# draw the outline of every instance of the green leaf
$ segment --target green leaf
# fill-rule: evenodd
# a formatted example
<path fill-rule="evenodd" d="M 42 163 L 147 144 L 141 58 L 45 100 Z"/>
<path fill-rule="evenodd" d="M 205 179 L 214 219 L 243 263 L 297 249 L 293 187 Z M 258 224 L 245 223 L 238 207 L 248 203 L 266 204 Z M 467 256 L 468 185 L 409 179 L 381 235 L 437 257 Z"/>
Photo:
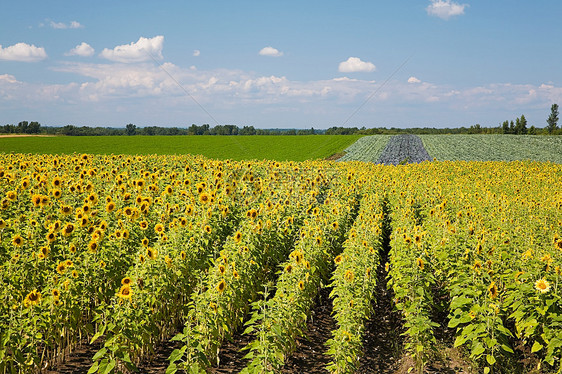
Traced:
<path fill-rule="evenodd" d="M 111 373 L 116 365 L 116 361 L 115 360 L 111 360 L 105 368 L 105 369 L 102 373 L 100 370 L 100 374 L 107 374 Z"/>
<path fill-rule="evenodd" d="M 87 374 L 91 374 L 95 373 L 98 369 L 99 362 L 97 360 L 90 368 L 87 373 Z"/>
<path fill-rule="evenodd" d="M 103 332 L 101 331 L 99 331 L 95 334 L 94 335 L 90 341 L 90 345 L 91 344 L 96 341 L 99 337 L 103 335 Z"/>
<path fill-rule="evenodd" d="M 173 363 L 177 361 L 182 357 L 184 352 L 183 352 L 179 349 L 174 349 L 174 351 L 170 354 L 169 359 L 169 361 Z"/>
<path fill-rule="evenodd" d="M 484 354 L 485 349 L 481 343 L 479 341 L 473 348 L 472 350 L 471 357 L 475 357 L 480 356 L 483 352 Z"/>
<path fill-rule="evenodd" d="M 502 344 L 501 347 L 503 350 L 509 353 L 513 353 L 512 354 L 514 353 L 513 349 L 512 349 L 508 346 L 504 344 Z"/>
<path fill-rule="evenodd" d="M 165 374 L 175 374 L 177 371 L 177 367 L 175 363 L 171 363 L 167 368 Z"/>
<path fill-rule="evenodd" d="M 496 360 L 493 355 L 488 354 L 486 357 L 486 361 L 491 365 L 494 365 L 496 362 Z"/>
<path fill-rule="evenodd" d="M 92 358 L 93 361 L 97 361 L 98 360 L 106 354 L 107 350 L 108 349 L 104 347 L 100 349 Z"/>
<path fill-rule="evenodd" d="M 489 367 L 485 367 L 484 370 L 484 374 L 489 374 L 490 372 L 490 368 Z"/>
<path fill-rule="evenodd" d="M 531 349 L 531 351 L 532 353 L 540 351 L 543 347 L 544 346 L 537 341 L 535 341 Z"/>

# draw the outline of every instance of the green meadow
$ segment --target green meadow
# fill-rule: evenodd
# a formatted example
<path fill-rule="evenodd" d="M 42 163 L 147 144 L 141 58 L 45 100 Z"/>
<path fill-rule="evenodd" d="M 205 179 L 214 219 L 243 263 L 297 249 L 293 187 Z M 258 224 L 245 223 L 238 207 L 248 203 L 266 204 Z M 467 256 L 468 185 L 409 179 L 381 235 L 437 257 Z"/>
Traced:
<path fill-rule="evenodd" d="M 318 159 L 324 159 L 341 152 L 362 136 L 358 135 L 339 135 L 261 136 L 254 136 L 96 136 L 74 137 L 65 136 L 47 137 L 0 137 L 0 153 L 64 154 L 80 153 L 99 154 L 128 154 L 135 155 L 158 154 L 187 154 L 202 155 L 209 158 L 218 159 L 244 160 L 251 159 L 267 159 L 283 161 L 300 161 Z"/>

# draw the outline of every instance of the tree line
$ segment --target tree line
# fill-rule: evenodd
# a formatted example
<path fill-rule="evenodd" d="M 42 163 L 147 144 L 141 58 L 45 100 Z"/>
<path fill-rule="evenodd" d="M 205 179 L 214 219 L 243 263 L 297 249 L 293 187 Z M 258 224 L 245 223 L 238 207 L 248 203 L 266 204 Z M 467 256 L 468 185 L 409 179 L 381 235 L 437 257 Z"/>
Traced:
<path fill-rule="evenodd" d="M 33 134 L 79 136 L 98 136 L 169 135 L 305 135 L 325 134 L 330 135 L 354 135 L 401 134 L 405 133 L 414 134 L 485 134 L 544 135 L 548 134 L 555 135 L 562 135 L 562 128 L 558 127 L 559 115 L 559 105 L 554 103 L 551 107 L 551 112 L 546 121 L 548 126 L 541 128 L 533 126 L 529 127 L 524 114 L 512 121 L 506 120 L 497 127 L 482 127 L 479 123 L 469 127 L 447 128 L 432 128 L 428 127 L 418 128 L 392 128 L 380 127 L 376 128 L 356 127 L 332 127 L 326 130 L 304 129 L 257 129 L 253 126 L 219 125 L 212 127 L 208 124 L 198 125 L 193 124 L 187 128 L 154 126 L 138 127 L 130 122 L 124 128 L 96 127 L 67 125 L 62 127 L 42 127 L 39 122 L 21 121 L 18 125 L 8 124 L 0 127 L 0 133 L 9 134 Z"/>

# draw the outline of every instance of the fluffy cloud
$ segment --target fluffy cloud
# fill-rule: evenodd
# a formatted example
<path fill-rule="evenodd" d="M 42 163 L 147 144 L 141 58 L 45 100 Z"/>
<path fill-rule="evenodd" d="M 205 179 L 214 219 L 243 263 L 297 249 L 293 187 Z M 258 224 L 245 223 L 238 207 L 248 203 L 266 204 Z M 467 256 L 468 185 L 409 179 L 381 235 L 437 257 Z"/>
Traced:
<path fill-rule="evenodd" d="M 149 39 L 141 36 L 136 43 L 132 43 L 124 45 L 119 45 L 112 49 L 105 48 L 101 53 L 100 56 L 112 61 L 127 63 L 147 61 L 153 58 L 163 59 L 162 52 L 164 36 L 157 36 Z"/>
<path fill-rule="evenodd" d="M 450 17 L 464 14 L 464 11 L 468 4 L 460 4 L 453 2 L 450 0 L 431 0 L 431 4 L 426 8 L 428 15 L 436 16 L 445 20 L 448 20 Z"/>
<path fill-rule="evenodd" d="M 281 52 L 275 48 L 271 47 L 272 46 L 268 46 L 266 47 L 265 47 L 259 51 L 259 55 L 265 56 L 278 57 L 282 56 L 283 54 L 283 52 Z"/>
<path fill-rule="evenodd" d="M 80 24 L 80 23 L 76 21 L 72 21 L 70 24 L 66 24 L 61 22 L 58 22 L 50 21 L 50 26 L 55 29 L 74 29 L 83 28 L 84 26 Z"/>
<path fill-rule="evenodd" d="M 200 56 L 200 50 L 194 50 L 193 52 L 193 56 L 197 57 Z"/>
<path fill-rule="evenodd" d="M 88 57 L 93 56 L 94 52 L 94 49 L 88 44 L 84 42 L 82 42 L 82 43 L 78 45 L 65 54 L 65 55 L 70 56 L 77 56 Z"/>
<path fill-rule="evenodd" d="M 372 72 L 376 69 L 375 65 L 370 62 L 365 62 L 360 60 L 360 58 L 354 57 L 349 57 L 346 61 L 339 63 L 339 72 Z"/>
<path fill-rule="evenodd" d="M 408 80 L 407 82 L 410 83 L 422 83 L 420 82 L 422 81 L 417 78 L 413 76 L 411 76 Z"/>
<path fill-rule="evenodd" d="M 18 43 L 14 45 L 3 48 L 0 44 L 0 60 L 4 60 L 26 62 L 34 62 L 46 59 L 47 55 L 43 47 L 38 47 L 24 43 Z"/>

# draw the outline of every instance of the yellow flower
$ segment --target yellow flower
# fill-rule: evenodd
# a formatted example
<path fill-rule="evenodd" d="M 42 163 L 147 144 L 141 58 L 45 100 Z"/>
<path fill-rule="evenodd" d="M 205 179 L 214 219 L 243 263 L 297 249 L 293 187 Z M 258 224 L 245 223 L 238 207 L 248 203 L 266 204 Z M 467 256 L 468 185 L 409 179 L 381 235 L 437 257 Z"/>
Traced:
<path fill-rule="evenodd" d="M 132 298 L 133 293 L 132 289 L 130 285 L 126 284 L 127 285 L 122 285 L 118 294 L 117 295 L 119 298 L 129 300 Z"/>
<path fill-rule="evenodd" d="M 28 294 L 24 300 L 24 306 L 27 307 L 39 304 L 41 301 L 41 293 L 39 292 L 35 289 Z"/>
<path fill-rule="evenodd" d="M 488 294 L 489 296 L 492 300 L 496 298 L 498 294 L 498 290 L 496 284 L 495 286 L 495 282 L 493 282 L 489 285 L 488 290 Z"/>
<path fill-rule="evenodd" d="M 17 247 L 21 247 L 23 245 L 24 241 L 22 237 L 18 234 L 17 234 L 12 237 L 12 244 Z"/>
<path fill-rule="evenodd" d="M 226 287 L 226 283 L 223 278 L 217 285 L 216 288 L 219 293 L 223 293 Z"/>
<path fill-rule="evenodd" d="M 542 293 L 547 293 L 550 289 L 550 285 L 548 281 L 546 281 L 543 277 L 535 282 L 535 289 L 541 292 Z"/>
<path fill-rule="evenodd" d="M 424 268 L 424 263 L 423 259 L 419 258 L 417 258 L 416 261 L 416 263 L 420 270 L 423 270 Z"/>
<path fill-rule="evenodd" d="M 148 257 L 153 260 L 155 260 L 157 257 L 158 253 L 156 249 L 149 247 L 148 247 L 146 252 L 147 256 Z"/>

